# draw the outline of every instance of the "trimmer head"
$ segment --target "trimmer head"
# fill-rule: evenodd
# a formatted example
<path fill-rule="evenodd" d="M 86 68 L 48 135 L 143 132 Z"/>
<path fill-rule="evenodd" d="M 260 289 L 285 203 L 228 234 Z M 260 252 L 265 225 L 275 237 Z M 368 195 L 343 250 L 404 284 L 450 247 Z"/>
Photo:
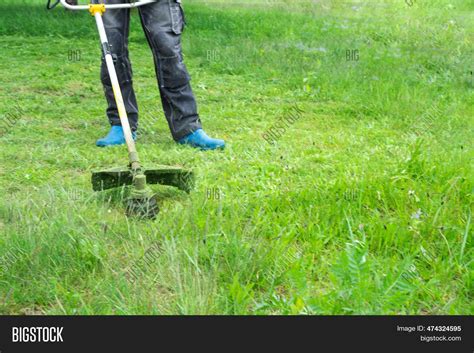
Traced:
<path fill-rule="evenodd" d="M 144 219 L 156 219 L 156 217 L 159 212 L 159 207 L 158 202 L 155 196 L 151 196 L 136 198 L 133 196 L 127 199 L 126 208 L 126 213 L 128 217 L 133 216 Z"/>
<path fill-rule="evenodd" d="M 146 184 L 159 184 L 173 186 L 188 193 L 191 191 L 194 185 L 194 176 L 193 172 L 179 167 L 159 166 L 160 167 L 148 168 L 144 168 L 144 174 L 146 177 Z M 133 185 L 133 172 L 128 168 L 123 168 L 120 167 L 102 171 L 92 172 L 92 183 L 94 191 L 100 191 L 126 185 Z"/>
<path fill-rule="evenodd" d="M 157 199 L 149 188 L 146 183 L 146 176 L 142 173 L 134 176 L 133 183 L 133 188 L 131 193 L 127 201 L 126 206 L 126 210 L 127 216 L 136 216 L 140 218 L 147 219 L 155 219 L 159 212 L 159 208 Z"/>

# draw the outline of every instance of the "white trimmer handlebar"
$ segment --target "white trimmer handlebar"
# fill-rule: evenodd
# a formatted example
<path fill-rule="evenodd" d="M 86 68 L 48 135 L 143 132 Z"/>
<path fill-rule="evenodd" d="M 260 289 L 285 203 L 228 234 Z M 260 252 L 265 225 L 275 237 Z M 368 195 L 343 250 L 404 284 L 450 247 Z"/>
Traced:
<path fill-rule="evenodd" d="M 132 3 L 116 4 L 104 4 L 106 9 L 117 9 L 134 8 L 156 2 L 158 0 L 140 0 L 142 1 L 130 2 Z M 66 2 L 66 0 L 60 0 L 60 3 L 66 8 L 70 10 L 88 10 L 90 9 L 90 5 L 71 5 Z"/>

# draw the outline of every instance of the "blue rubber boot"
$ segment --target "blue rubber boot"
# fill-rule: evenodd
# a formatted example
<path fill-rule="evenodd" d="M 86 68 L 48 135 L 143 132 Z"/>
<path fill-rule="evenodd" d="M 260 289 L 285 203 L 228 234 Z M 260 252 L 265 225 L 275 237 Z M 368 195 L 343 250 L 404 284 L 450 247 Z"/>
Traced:
<path fill-rule="evenodd" d="M 193 147 L 200 148 L 201 150 L 205 150 L 224 149 L 225 147 L 225 143 L 223 140 L 211 138 L 201 129 L 199 129 L 177 141 L 179 142 L 177 143 L 189 145 Z"/>
<path fill-rule="evenodd" d="M 107 136 L 98 140 L 97 139 L 96 145 L 100 147 L 104 147 L 116 145 L 121 145 L 126 143 L 122 126 L 112 126 Z M 132 132 L 132 136 L 135 141 L 136 139 L 136 132 Z"/>

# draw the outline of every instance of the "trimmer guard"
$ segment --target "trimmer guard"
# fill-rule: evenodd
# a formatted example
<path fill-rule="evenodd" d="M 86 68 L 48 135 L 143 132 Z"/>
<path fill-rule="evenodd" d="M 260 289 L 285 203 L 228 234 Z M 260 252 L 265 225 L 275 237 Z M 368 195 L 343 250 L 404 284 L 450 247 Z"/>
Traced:
<path fill-rule="evenodd" d="M 158 184 L 172 186 L 176 187 L 188 193 L 191 191 L 194 185 L 194 176 L 193 172 L 179 167 L 163 166 L 159 166 L 148 169 L 144 168 L 144 172 L 147 184 Z M 94 191 L 100 191 L 104 190 L 128 185 L 132 185 L 133 179 L 133 172 L 128 168 L 124 168 L 119 167 L 92 173 L 92 185 Z"/>

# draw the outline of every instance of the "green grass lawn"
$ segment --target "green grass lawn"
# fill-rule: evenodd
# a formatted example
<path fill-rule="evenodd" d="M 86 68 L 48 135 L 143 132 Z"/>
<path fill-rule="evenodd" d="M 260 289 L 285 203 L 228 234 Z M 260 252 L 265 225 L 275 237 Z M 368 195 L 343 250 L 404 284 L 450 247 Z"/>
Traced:
<path fill-rule="evenodd" d="M 93 193 L 90 183 L 91 171 L 128 163 L 125 147 L 97 149 L 94 142 L 108 131 L 103 94 L 99 79 L 100 49 L 93 19 L 86 13 L 73 13 L 62 10 L 46 11 L 42 0 L 3 0 L 0 6 L 0 114 L 2 118 L 0 180 L 0 314 L 474 314 L 472 215 L 473 166 L 474 40 L 474 2 L 470 0 L 418 0 L 410 7 L 403 1 L 184 1 L 188 25 L 183 36 L 184 53 L 206 131 L 228 142 L 225 152 L 202 152 L 176 145 L 171 138 L 160 104 L 151 55 L 137 17 L 133 14 L 130 49 L 142 122 L 138 148 L 144 163 L 180 165 L 193 169 L 197 176 L 195 190 L 188 194 L 166 187 L 154 186 L 161 200 L 161 212 L 156 222 L 125 218 L 122 200 L 128 190 Z M 297 106 L 300 113 L 271 144 L 264 139 L 269 130 L 287 120 Z M 134 282 L 126 276 L 131 268 L 139 274 Z"/>

